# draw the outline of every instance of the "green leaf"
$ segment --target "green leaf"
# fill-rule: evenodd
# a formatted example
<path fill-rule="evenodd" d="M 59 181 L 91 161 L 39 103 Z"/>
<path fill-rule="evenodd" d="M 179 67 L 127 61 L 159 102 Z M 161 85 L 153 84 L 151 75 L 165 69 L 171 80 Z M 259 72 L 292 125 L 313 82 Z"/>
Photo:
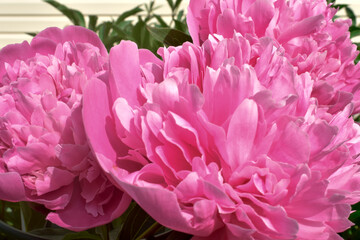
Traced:
<path fill-rule="evenodd" d="M 28 240 L 48 240 L 51 238 L 46 238 L 34 235 L 34 234 L 24 232 L 12 227 L 0 220 L 0 232 L 4 234 L 7 238 L 8 239 Z"/>
<path fill-rule="evenodd" d="M 360 120 L 360 114 L 356 114 L 352 116 L 354 117 L 353 118 L 355 122 L 359 122 Z"/>
<path fill-rule="evenodd" d="M 127 209 L 119 218 L 115 219 L 112 223 L 114 229 L 122 228 L 125 222 L 129 215 L 132 211 L 137 205 L 136 202 L 132 201 L 130 205 Z"/>
<path fill-rule="evenodd" d="M 333 8 L 339 9 L 339 10 L 348 6 L 347 4 L 335 4 L 337 5 L 333 5 Z"/>
<path fill-rule="evenodd" d="M 124 21 L 118 24 L 117 24 L 114 22 L 112 26 L 113 28 L 112 35 L 120 37 L 122 39 L 132 39 L 131 35 L 134 27 L 131 21 Z"/>
<path fill-rule="evenodd" d="M 178 13 L 177 18 L 175 18 L 179 21 L 184 21 L 182 19 L 184 15 L 184 10 L 180 10 Z M 185 20 L 184 23 L 185 24 L 186 24 Z"/>
<path fill-rule="evenodd" d="M 99 30 L 98 34 L 100 38 L 103 42 L 106 42 L 109 36 L 109 34 L 112 28 L 112 23 L 110 22 L 104 22 L 98 26 L 98 32 Z"/>
<path fill-rule="evenodd" d="M 146 28 L 146 24 L 142 19 L 140 16 L 138 19 L 138 21 L 135 26 L 134 26 L 132 35 L 136 43 L 138 44 L 139 48 L 149 48 L 147 47 L 151 44 L 149 42 L 150 34 L 147 30 Z"/>
<path fill-rule="evenodd" d="M 168 237 L 167 236 L 166 240 L 189 240 L 193 237 L 190 235 L 185 233 L 174 231 L 172 231 Z"/>
<path fill-rule="evenodd" d="M 85 20 L 84 16 L 80 11 L 66 7 L 65 5 L 61 4 L 54 0 L 42 0 L 45 2 L 53 6 L 54 7 L 62 13 L 75 25 L 77 25 L 85 27 Z"/>
<path fill-rule="evenodd" d="M 168 46 L 177 46 L 181 45 L 185 42 L 192 42 L 192 40 L 190 36 L 180 31 L 175 29 L 165 28 L 159 28 L 149 27 L 147 28 L 154 38 L 159 41 Z"/>
<path fill-rule="evenodd" d="M 31 219 L 31 213 L 32 215 L 31 209 L 29 209 L 28 205 L 24 202 L 20 202 L 20 210 L 21 216 L 22 230 L 27 232 L 28 230 L 27 226 L 29 223 Z"/>
<path fill-rule="evenodd" d="M 151 1 L 147 4 L 144 4 L 146 11 L 148 16 L 152 15 L 154 11 L 155 10 L 159 8 L 159 6 L 155 7 L 155 0 L 149 0 Z"/>
<path fill-rule="evenodd" d="M 109 234 L 109 239 L 112 240 L 117 240 L 119 239 L 119 235 L 121 231 L 121 228 L 116 228 L 112 230 L 111 230 Z"/>
<path fill-rule="evenodd" d="M 63 240 L 76 240 L 74 239 L 80 240 L 78 239 L 85 240 L 102 240 L 100 236 L 92 234 L 86 231 L 82 231 L 84 232 L 72 233 L 66 234 Z"/>
<path fill-rule="evenodd" d="M 34 32 L 26 32 L 26 34 L 31 36 L 34 37 L 38 34 Z"/>
<path fill-rule="evenodd" d="M 356 16 L 353 11 L 352 9 L 347 6 L 346 8 L 345 6 L 346 13 L 348 17 L 352 20 L 352 26 L 356 26 Z"/>
<path fill-rule="evenodd" d="M 353 222 L 354 223 L 360 223 L 360 211 L 356 211 L 354 212 L 350 215 L 349 220 Z"/>
<path fill-rule="evenodd" d="M 94 15 L 89 15 L 89 21 L 88 28 L 93 31 L 96 31 L 97 29 L 96 27 L 98 19 L 98 16 Z"/>
<path fill-rule="evenodd" d="M 128 34 L 122 29 L 116 25 L 115 24 L 111 27 L 113 27 L 113 32 L 115 32 L 118 37 L 122 39 L 128 39 Z"/>
<path fill-rule="evenodd" d="M 352 38 L 360 35 L 360 28 L 355 26 L 351 26 L 349 29 L 350 33 L 350 38 Z"/>
<path fill-rule="evenodd" d="M 188 240 L 192 238 L 192 235 L 187 234 L 185 233 L 179 232 L 172 230 L 171 230 L 166 231 L 166 232 L 155 235 L 152 239 L 155 240 Z"/>
<path fill-rule="evenodd" d="M 30 233 L 35 235 L 50 239 L 55 240 L 61 240 L 67 235 L 65 234 L 74 233 L 71 231 L 66 229 L 60 228 L 42 228 L 38 229 L 30 231 Z"/>
<path fill-rule="evenodd" d="M 141 240 L 149 237 L 153 237 L 154 234 L 161 228 L 163 227 L 159 224 L 160 223 L 154 222 L 153 225 L 152 225 L 147 229 L 139 236 L 135 239 L 137 240 Z"/>
<path fill-rule="evenodd" d="M 167 28 L 169 27 L 167 23 L 164 21 L 160 15 L 154 14 L 153 16 L 156 18 L 160 26 L 160 27 Z"/>
<path fill-rule="evenodd" d="M 128 11 L 126 11 L 119 16 L 115 22 L 116 24 L 120 24 L 122 22 L 127 18 L 131 16 L 135 16 L 138 13 L 143 11 L 143 9 L 142 9 L 138 6 Z"/>
<path fill-rule="evenodd" d="M 121 232 L 120 231 L 119 239 L 133 240 L 137 238 L 139 236 L 145 231 L 152 226 L 155 222 L 140 206 L 137 205 L 133 208 L 132 208 L 127 217 L 124 223 L 124 225 Z"/>
<path fill-rule="evenodd" d="M 20 208 L 20 204 L 17 202 L 11 202 L 1 201 L 2 215 L 0 220 L 2 220 L 7 224 L 13 227 L 20 229 L 21 227 L 21 222 L 20 215 L 21 217 Z"/>
<path fill-rule="evenodd" d="M 170 7 L 173 12 L 175 8 L 174 9 L 174 4 L 172 0 L 167 0 L 168 4 Z"/>
<path fill-rule="evenodd" d="M 176 1 L 174 5 L 174 10 L 178 9 L 182 1 L 183 0 L 176 0 Z"/>
<path fill-rule="evenodd" d="M 96 226 L 95 231 L 96 233 L 101 236 L 101 239 L 106 240 L 110 239 L 109 238 L 109 230 L 108 225 L 102 225 L 97 227 Z"/>
<path fill-rule="evenodd" d="M 174 20 L 175 25 L 175 29 L 179 30 L 180 31 L 185 33 L 187 30 L 187 25 L 184 23 L 180 21 L 176 20 Z"/>
<path fill-rule="evenodd" d="M 33 203 L 25 202 L 19 202 L 20 206 L 21 214 L 23 218 L 24 222 L 22 223 L 24 224 L 23 229 L 26 229 L 26 231 L 31 231 L 31 230 L 40 228 L 44 227 L 44 226 L 46 222 L 45 218 L 48 211 L 49 210 L 45 209 L 45 213 L 43 210 L 44 215 L 40 212 L 45 208 L 41 205 Z"/>

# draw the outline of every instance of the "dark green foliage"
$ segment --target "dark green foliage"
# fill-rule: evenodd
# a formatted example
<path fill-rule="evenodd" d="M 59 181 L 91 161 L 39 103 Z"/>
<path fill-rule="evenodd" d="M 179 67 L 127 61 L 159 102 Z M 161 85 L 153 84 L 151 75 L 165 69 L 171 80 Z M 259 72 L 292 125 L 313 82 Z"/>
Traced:
<path fill-rule="evenodd" d="M 84 231 L 80 232 L 75 232 L 61 228 L 45 220 L 45 215 L 40 212 L 44 212 L 44 208 L 39 205 L 23 202 L 19 203 L 15 203 L 0 201 L 0 239 L 37 240 L 116 240 L 120 239 L 135 240 L 189 240 L 192 236 L 187 234 L 178 232 L 165 228 L 156 222 L 140 207 L 134 201 L 122 216 L 108 224 Z"/>
<path fill-rule="evenodd" d="M 360 36 L 360 25 L 357 25 L 356 15 L 355 14 L 353 10 L 346 4 L 336 4 L 336 0 L 327 0 L 328 3 L 332 3 L 333 4 L 332 7 L 333 7 L 340 10 L 340 9 L 344 9 L 347 17 L 352 20 L 352 24 L 350 28 L 349 29 L 350 33 L 350 37 L 353 38 L 359 36 Z M 357 45 L 357 50 L 360 51 L 360 43 L 355 42 L 353 43 Z M 360 59 L 360 55 L 357 55 L 359 56 L 355 59 L 355 63 L 358 63 Z M 335 18 L 339 17 L 337 16 L 333 17 Z"/>
<path fill-rule="evenodd" d="M 52 0 L 42 0 L 56 8 L 58 10 L 64 15 L 75 25 L 81 26 L 85 27 L 85 20 L 84 16 L 80 11 L 66 7 L 65 5 L 61 4 L 56 1 Z"/>
<path fill-rule="evenodd" d="M 185 42 L 192 42 L 192 40 L 190 36 L 178 30 L 174 29 L 166 28 L 162 28 L 148 27 L 147 29 L 155 39 L 163 43 L 167 46 L 177 46 L 181 45 Z"/>
<path fill-rule="evenodd" d="M 360 239 L 360 203 L 358 203 L 354 205 L 353 204 L 352 209 L 354 212 L 350 215 L 349 220 L 353 222 L 355 224 L 351 228 L 344 232 L 340 234 L 343 239 L 348 240 L 356 240 Z"/>
<path fill-rule="evenodd" d="M 155 1 L 151 1 L 147 4 L 142 4 L 121 14 L 115 19 L 111 21 L 99 22 L 98 20 L 98 16 L 94 15 L 86 16 L 78 10 L 69 8 L 66 6 L 54 0 L 43 0 L 47 3 L 51 5 L 58 10 L 65 16 L 75 25 L 83 26 L 97 33 L 104 44 L 108 51 L 122 40 L 130 40 L 136 42 L 139 48 L 145 48 L 150 50 L 155 53 L 161 47 L 170 45 L 174 42 L 178 45 L 186 41 L 191 41 L 191 38 L 188 33 L 184 11 L 179 9 L 179 8 L 183 0 L 166 0 L 171 10 L 171 22 L 166 22 L 161 15 L 156 14 L 156 10 L 160 7 L 155 4 Z M 164 36 L 164 29 L 156 30 L 158 28 L 166 28 L 170 30 Z M 37 34 L 35 33 L 27 33 L 33 37 Z"/>

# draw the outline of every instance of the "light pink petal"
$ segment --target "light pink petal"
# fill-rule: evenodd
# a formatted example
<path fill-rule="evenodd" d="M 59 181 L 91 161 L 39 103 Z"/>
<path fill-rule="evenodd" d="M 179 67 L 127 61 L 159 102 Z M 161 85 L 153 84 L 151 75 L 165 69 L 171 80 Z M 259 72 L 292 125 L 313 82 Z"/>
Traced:
<path fill-rule="evenodd" d="M 113 107 L 113 112 L 115 116 L 115 123 L 118 136 L 121 138 L 122 142 L 128 146 L 134 149 L 138 149 L 143 147 L 143 143 L 139 137 L 136 133 L 137 131 L 136 127 L 134 123 L 135 114 L 133 110 L 129 105 L 125 98 L 119 98 L 114 102 Z"/>
<path fill-rule="evenodd" d="M 207 113 L 210 120 L 211 121 L 216 124 L 221 125 L 226 121 L 229 116 L 231 116 L 238 106 L 244 99 L 253 95 L 254 91 L 254 86 L 257 81 L 255 72 L 249 67 L 245 65 L 242 69 L 233 66 L 226 68 L 221 68 L 216 75 L 208 70 L 206 73 L 204 81 L 205 81 L 204 95 L 206 99 L 204 109 Z M 215 86 L 211 88 L 207 85 L 211 83 Z"/>
<path fill-rule="evenodd" d="M 105 83 L 97 79 L 94 79 L 88 83 L 85 89 L 83 97 L 83 104 L 84 102 L 83 112 L 84 126 L 92 149 L 97 157 L 99 162 L 103 169 L 109 171 L 115 163 L 113 162 L 117 157 L 118 154 L 126 150 L 117 137 L 114 122 L 111 121 L 112 117 L 109 104 L 109 97 Z M 122 156 L 126 154 L 119 154 Z M 100 128 L 99 126 L 104 126 Z"/>
<path fill-rule="evenodd" d="M 308 137 L 300 128 L 293 123 L 289 123 L 281 134 L 278 141 L 274 142 L 270 150 L 269 155 L 272 159 L 278 162 L 281 162 L 293 164 L 306 163 L 309 161 L 310 151 L 310 146 L 309 142 Z"/>
<path fill-rule="evenodd" d="M 100 51 L 101 55 L 106 56 L 108 55 L 107 51 L 105 47 L 97 35 L 92 31 L 88 29 L 78 26 L 68 26 L 63 29 L 60 29 L 55 27 L 51 27 L 44 30 L 37 34 L 36 37 L 32 40 L 31 45 L 38 52 L 44 54 L 48 52 L 54 52 L 55 49 L 51 49 L 59 43 L 71 42 L 82 43 L 88 43 L 93 45 L 97 47 Z M 53 46 L 46 47 L 44 44 L 53 44 Z"/>
<path fill-rule="evenodd" d="M 328 125 L 325 121 L 321 121 L 323 122 L 316 123 L 312 125 L 311 126 L 309 130 L 309 138 L 311 142 L 311 153 L 312 155 L 318 153 L 323 150 L 329 145 L 332 139 L 337 133 L 337 129 Z"/>
<path fill-rule="evenodd" d="M 258 37 L 260 37 L 264 36 L 266 30 L 271 20 L 274 15 L 274 9 L 272 1 L 266 0 L 256 0 L 245 13 L 246 16 L 250 16 L 253 19 L 254 23 L 255 31 Z"/>
<path fill-rule="evenodd" d="M 20 44 L 14 44 L 8 45 L 2 48 L 0 52 L 0 82 L 3 75 L 4 76 L 6 73 L 5 67 L 5 63 L 7 63 L 11 65 L 18 59 L 23 60 L 25 60 L 34 56 L 35 54 L 34 50 L 32 49 L 31 48 L 28 42 L 25 41 Z"/>
<path fill-rule="evenodd" d="M 158 58 L 150 51 L 147 49 L 139 49 L 139 61 L 140 65 L 144 65 L 148 63 L 153 63 L 159 65 L 163 65 L 163 62 Z"/>
<path fill-rule="evenodd" d="M 201 15 L 201 12 L 204 8 L 207 1 L 208 0 L 197 0 L 195 1 L 193 0 L 189 2 L 187 18 L 187 23 L 191 37 L 192 37 L 193 41 L 196 45 L 199 45 L 200 44 L 199 33 L 199 25 L 197 17 Z"/>
<path fill-rule="evenodd" d="M 228 158 L 228 164 L 234 169 L 240 166 L 246 162 L 251 152 L 252 146 L 256 135 L 258 119 L 258 109 L 257 105 L 254 101 L 246 99 L 240 104 L 234 113 L 230 121 L 228 130 L 227 135 L 227 151 L 229 155 Z"/>
<path fill-rule="evenodd" d="M 180 96 L 179 95 L 179 90 L 177 84 L 174 80 L 170 79 L 168 79 L 162 82 L 154 89 L 152 98 L 153 98 L 154 103 L 158 103 L 162 110 L 166 112 L 169 108 L 170 109 L 174 108 L 175 103 L 179 101 Z"/>
<path fill-rule="evenodd" d="M 321 22 L 324 18 L 324 16 L 322 15 L 317 15 L 305 19 L 290 26 L 283 32 L 281 34 L 278 39 L 279 42 L 284 43 L 285 43 L 292 39 L 296 37 L 307 35 L 313 33 L 320 26 Z"/>
<path fill-rule="evenodd" d="M 142 187 L 135 186 L 124 182 L 118 182 L 122 187 L 144 210 L 152 217 L 161 224 L 167 227 L 175 230 L 197 235 L 200 236 L 206 236 L 210 234 L 214 229 L 213 223 L 209 222 L 204 222 L 200 224 L 193 226 L 189 220 L 187 214 L 183 213 L 182 212 L 178 203 L 175 193 L 165 189 Z M 161 207 L 155 207 L 157 206 L 163 206 Z"/>
<path fill-rule="evenodd" d="M 233 36 L 235 30 L 236 22 L 237 19 L 236 19 L 234 11 L 231 9 L 225 9 L 221 15 L 217 18 L 217 27 L 218 31 L 217 33 L 225 37 L 225 38 L 229 38 Z"/>
<path fill-rule="evenodd" d="M 141 81 L 140 69 L 139 62 L 139 54 L 138 49 L 135 43 L 128 41 L 122 41 L 120 44 L 112 48 L 110 52 L 110 64 L 111 72 L 109 81 L 113 98 L 121 97 L 126 98 L 130 106 L 137 106 L 140 104 L 138 96 L 139 92 L 138 91 Z"/>

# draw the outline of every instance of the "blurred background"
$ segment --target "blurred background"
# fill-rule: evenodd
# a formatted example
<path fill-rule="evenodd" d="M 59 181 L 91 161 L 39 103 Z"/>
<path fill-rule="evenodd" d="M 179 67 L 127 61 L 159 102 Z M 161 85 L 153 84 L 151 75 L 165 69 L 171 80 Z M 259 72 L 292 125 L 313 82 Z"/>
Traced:
<path fill-rule="evenodd" d="M 0 0 L 0 48 L 11 43 L 18 43 L 27 40 L 31 40 L 32 37 L 25 33 L 35 33 L 51 26 L 63 27 L 67 25 L 71 24 L 70 20 L 54 7 L 47 3 L 41 0 Z M 98 22 L 109 21 L 117 18 L 120 13 L 132 9 L 138 5 L 143 4 L 148 4 L 151 0 L 62 0 L 58 0 L 58 2 L 65 5 L 70 8 L 79 10 L 83 13 L 85 17 L 92 15 L 96 15 L 99 17 Z M 156 0 L 155 4 L 158 8 L 155 13 L 159 15 L 165 20 L 171 20 L 171 10 L 165 0 Z M 360 23 L 360 0 L 336 0 L 336 4 L 348 4 L 355 14 Z M 179 8 L 186 10 L 189 0 L 183 0 Z M 341 9 L 339 13 L 339 17 L 346 17 L 345 9 Z M 144 12 L 139 14 L 146 14 Z"/>
<path fill-rule="evenodd" d="M 31 40 L 32 37 L 26 33 L 40 32 L 42 30 L 50 26 L 63 27 L 71 24 L 70 20 L 59 11 L 48 3 L 41 0 L 0 0 L 0 48 L 1 48 L 10 43 L 18 43 L 27 40 Z M 62 4 L 70 8 L 80 10 L 84 15 L 86 20 L 89 15 L 98 15 L 98 22 L 114 20 L 123 12 L 132 9 L 137 6 L 143 4 L 149 4 L 151 0 L 66 0 L 58 0 L 57 2 Z M 156 10 L 155 8 L 156 14 L 160 15 L 165 20 L 171 21 L 171 10 L 166 0 L 156 0 L 155 2 Z M 178 8 L 185 10 L 190 0 L 183 0 Z M 146 11 L 138 13 L 142 15 L 146 14 Z"/>

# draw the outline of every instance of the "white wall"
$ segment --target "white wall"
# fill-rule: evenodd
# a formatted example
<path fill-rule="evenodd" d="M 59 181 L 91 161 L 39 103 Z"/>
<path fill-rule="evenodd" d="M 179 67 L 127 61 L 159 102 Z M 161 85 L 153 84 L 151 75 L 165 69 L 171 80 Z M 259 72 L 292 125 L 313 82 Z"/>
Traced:
<path fill-rule="evenodd" d="M 40 0 L 0 0 L 0 48 L 8 44 L 13 43 L 21 42 L 24 40 L 29 40 L 32 38 L 25 32 L 38 32 L 47 27 L 52 26 L 63 27 L 71 23 L 63 16 L 56 9 Z M 140 4 L 149 2 L 149 0 L 57 0 L 69 7 L 77 9 L 87 15 L 94 14 L 101 16 L 103 20 L 114 18 L 123 11 L 128 10 Z M 357 15 L 360 15 L 360 0 L 337 0 L 337 4 L 351 4 Z M 167 6 L 166 0 L 155 0 L 156 4 L 163 7 L 156 12 L 163 15 L 168 15 L 170 11 Z M 186 8 L 189 0 L 183 0 L 182 8 Z M 360 23 L 360 18 L 358 22 Z"/>

